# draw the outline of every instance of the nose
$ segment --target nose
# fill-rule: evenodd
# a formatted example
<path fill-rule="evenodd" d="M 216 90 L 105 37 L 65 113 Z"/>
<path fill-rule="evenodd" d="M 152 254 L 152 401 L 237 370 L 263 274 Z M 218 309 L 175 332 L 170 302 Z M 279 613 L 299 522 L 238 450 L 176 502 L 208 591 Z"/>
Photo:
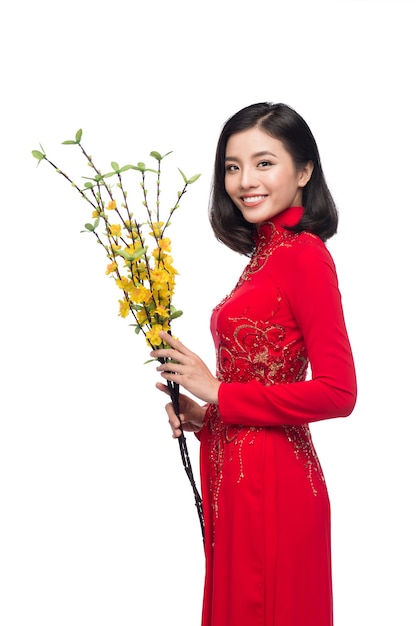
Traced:
<path fill-rule="evenodd" d="M 241 168 L 240 187 L 243 191 L 244 190 L 257 187 L 258 185 L 258 180 L 253 168 Z"/>

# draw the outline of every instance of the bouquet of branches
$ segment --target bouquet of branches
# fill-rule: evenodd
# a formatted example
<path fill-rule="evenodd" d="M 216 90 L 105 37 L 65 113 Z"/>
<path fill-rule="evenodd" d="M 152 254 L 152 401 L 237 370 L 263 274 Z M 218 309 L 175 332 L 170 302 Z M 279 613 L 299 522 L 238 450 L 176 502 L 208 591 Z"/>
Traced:
<path fill-rule="evenodd" d="M 107 259 L 106 273 L 113 279 L 121 295 L 119 299 L 119 315 L 123 318 L 131 317 L 135 333 L 143 335 L 148 346 L 155 350 L 167 347 L 159 335 L 162 330 L 171 334 L 172 321 L 182 315 L 182 311 L 175 309 L 173 303 L 176 273 L 171 252 L 171 240 L 166 234 L 172 218 L 189 186 L 199 178 L 200 173 L 189 178 L 178 168 L 182 181 L 182 189 L 178 191 L 175 202 L 164 215 L 161 206 L 161 163 L 171 152 L 162 155 L 154 150 L 150 156 L 156 163 L 154 168 L 148 167 L 142 162 L 120 166 L 117 162 L 111 162 L 111 171 L 102 173 L 81 144 L 82 132 L 80 128 L 72 140 L 65 140 L 62 144 L 78 146 L 91 171 L 91 176 L 83 176 L 84 183 L 79 185 L 48 158 L 44 149 L 31 151 L 33 156 L 39 163 L 46 161 L 67 181 L 91 207 L 91 221 L 86 223 L 82 231 L 91 234 L 100 245 Z M 183 465 L 192 487 L 203 536 L 204 524 L 201 498 L 194 479 L 185 437 L 183 431 L 178 439 Z M 128 202 L 128 193 L 123 176 L 129 169 L 137 172 L 142 200 L 140 214 L 135 214 Z M 174 409 L 179 416 L 179 384 L 167 381 Z M 146 185 L 150 176 L 154 176 L 155 186 L 154 200 L 151 201 Z"/>

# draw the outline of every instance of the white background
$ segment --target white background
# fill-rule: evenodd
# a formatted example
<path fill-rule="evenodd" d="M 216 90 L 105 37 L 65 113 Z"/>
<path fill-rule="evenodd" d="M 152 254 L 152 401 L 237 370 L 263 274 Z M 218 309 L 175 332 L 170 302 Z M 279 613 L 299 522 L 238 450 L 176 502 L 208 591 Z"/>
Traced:
<path fill-rule="evenodd" d="M 352 417 L 314 424 L 313 436 L 326 475 L 332 503 L 336 626 L 417 626 L 416 587 L 417 404 L 416 400 L 417 170 L 417 3 L 404 1 L 264 2 L 125 2 L 92 1 L 65 3 L 42 1 L 12 3 L 2 12 L 1 219 L 2 273 L 0 471 L 0 626 L 160 626 L 164 624 L 198 626 L 203 582 L 203 549 L 192 493 L 180 461 L 177 443 L 170 438 L 164 407 L 166 399 L 153 388 L 157 377 L 143 340 L 117 314 L 117 290 L 104 272 L 106 260 L 89 235 L 79 233 L 90 213 L 68 184 L 43 162 L 38 169 L 30 151 L 42 144 L 50 158 L 78 180 L 87 173 L 74 147 L 60 145 L 83 127 L 84 145 L 105 171 L 112 159 L 122 163 L 147 161 L 150 150 L 174 151 L 166 165 L 203 176 L 188 192 L 172 226 L 174 264 L 180 271 L 175 304 L 186 312 L 173 329 L 183 342 L 214 366 L 209 320 L 212 307 L 230 290 L 246 260 L 216 243 L 208 224 L 207 207 L 215 144 L 223 122 L 242 106 L 265 100 L 289 103 L 305 118 L 317 139 L 327 179 L 340 209 L 340 232 L 328 244 L 337 264 L 347 323 L 358 370 L 359 399 Z M 198 475 L 198 441 L 187 437 L 194 470 Z"/>

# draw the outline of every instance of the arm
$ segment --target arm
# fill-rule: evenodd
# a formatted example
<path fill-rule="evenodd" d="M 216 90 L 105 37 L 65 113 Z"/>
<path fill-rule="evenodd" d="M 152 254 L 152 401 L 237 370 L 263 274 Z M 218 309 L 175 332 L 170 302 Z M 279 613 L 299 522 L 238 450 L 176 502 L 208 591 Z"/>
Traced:
<path fill-rule="evenodd" d="M 286 298 L 303 336 L 312 370 L 312 380 L 266 386 L 260 381 L 221 383 L 218 394 L 220 413 L 225 423 L 258 426 L 275 426 L 279 424 L 301 424 L 330 418 L 347 416 L 352 412 L 356 399 L 356 380 L 353 359 L 345 324 L 334 264 L 324 245 L 303 245 L 294 247 L 287 259 L 285 281 L 283 285 L 283 294 Z"/>

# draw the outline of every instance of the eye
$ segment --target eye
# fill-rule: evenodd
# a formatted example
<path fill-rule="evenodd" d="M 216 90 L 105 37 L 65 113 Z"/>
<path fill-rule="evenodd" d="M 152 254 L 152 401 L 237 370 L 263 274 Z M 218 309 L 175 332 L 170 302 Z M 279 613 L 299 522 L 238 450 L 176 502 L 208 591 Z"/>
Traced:
<path fill-rule="evenodd" d="M 237 165 L 233 164 L 230 164 L 225 166 L 225 170 L 226 172 L 230 172 L 237 171 L 239 169 Z"/>
<path fill-rule="evenodd" d="M 269 161 L 262 161 L 258 163 L 257 167 L 261 167 L 262 168 L 271 166 L 273 164 Z"/>

